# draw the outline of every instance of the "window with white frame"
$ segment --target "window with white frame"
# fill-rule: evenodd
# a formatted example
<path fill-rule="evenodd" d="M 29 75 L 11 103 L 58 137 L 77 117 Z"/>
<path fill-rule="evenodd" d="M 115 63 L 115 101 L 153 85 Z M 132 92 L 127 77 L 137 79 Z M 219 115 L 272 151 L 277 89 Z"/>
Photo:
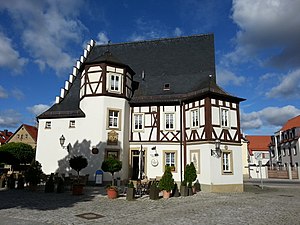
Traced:
<path fill-rule="evenodd" d="M 171 130 L 175 128 L 175 123 L 174 118 L 175 120 L 175 114 L 173 113 L 165 113 L 165 129 L 167 130 Z"/>
<path fill-rule="evenodd" d="M 176 159 L 175 161 L 176 157 L 175 152 L 165 152 L 165 166 L 170 166 L 172 171 L 175 171 L 176 167 L 175 162 L 176 164 Z"/>
<path fill-rule="evenodd" d="M 229 110 L 224 108 L 221 108 L 221 126 L 224 127 L 229 127 Z"/>
<path fill-rule="evenodd" d="M 109 77 L 110 78 L 109 83 L 109 91 L 115 92 L 119 92 L 117 93 L 121 92 L 121 75 L 119 74 L 110 74 Z"/>
<path fill-rule="evenodd" d="M 51 129 L 51 122 L 50 121 L 46 121 L 45 125 L 45 129 Z"/>
<path fill-rule="evenodd" d="M 195 110 L 191 110 L 191 128 L 195 128 L 199 127 L 199 109 L 193 109 Z"/>
<path fill-rule="evenodd" d="M 140 113 L 136 113 L 134 114 L 133 115 L 133 129 L 134 131 L 138 131 L 143 130 L 144 122 L 144 114 Z"/>
<path fill-rule="evenodd" d="M 120 111 L 116 110 L 109 110 L 109 121 L 108 126 L 109 128 L 113 128 L 118 129 L 119 127 L 119 119 Z"/>
<path fill-rule="evenodd" d="M 223 174 L 232 174 L 232 152 L 230 151 L 226 152 L 222 152 L 222 170 Z"/>
<path fill-rule="evenodd" d="M 70 120 L 69 123 L 69 128 L 75 128 L 75 120 Z"/>

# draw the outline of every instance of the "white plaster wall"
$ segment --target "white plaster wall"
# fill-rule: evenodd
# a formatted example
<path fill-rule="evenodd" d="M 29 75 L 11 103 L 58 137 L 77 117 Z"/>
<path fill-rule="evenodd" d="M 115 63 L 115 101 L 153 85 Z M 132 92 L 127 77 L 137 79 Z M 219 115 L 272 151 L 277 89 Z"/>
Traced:
<path fill-rule="evenodd" d="M 83 155 L 88 158 L 89 164 L 87 168 L 82 170 L 82 174 L 90 174 L 89 180 L 94 180 L 94 174 L 96 170 L 101 168 L 101 164 L 104 158 L 105 148 L 120 148 L 120 158 L 123 162 L 123 168 L 120 174 L 121 178 L 127 178 L 128 164 L 128 156 L 127 152 L 129 148 L 129 139 L 128 135 L 129 123 L 129 106 L 126 100 L 120 98 L 102 97 L 87 97 L 82 100 L 80 106 L 87 116 L 84 118 L 73 118 L 49 120 L 50 119 L 43 119 L 39 121 L 39 132 L 37 144 L 37 150 L 36 157 L 38 161 L 42 163 L 43 171 L 47 174 L 54 172 L 66 172 L 70 171 L 74 173 L 68 166 L 68 160 L 71 155 Z M 121 131 L 117 130 L 119 143 L 118 146 L 107 146 L 106 142 L 108 130 L 106 128 L 107 108 L 121 109 Z M 63 134 L 66 140 L 65 145 L 70 143 L 72 147 L 69 154 L 66 149 L 62 149 L 59 143 L 59 139 Z M 90 152 L 93 146 L 99 148 L 100 153 L 95 155 Z M 46 121 L 51 121 L 52 123 L 51 129 L 44 129 Z M 69 128 L 69 120 L 75 120 L 75 128 Z M 108 181 L 111 177 L 106 174 L 103 179 Z"/>
<path fill-rule="evenodd" d="M 229 174 L 223 175 L 222 172 L 222 161 L 221 163 L 222 158 L 212 157 L 211 158 L 211 167 L 210 169 L 215 172 L 214 173 L 211 180 L 212 184 L 241 184 L 243 183 L 242 162 L 242 151 L 241 146 L 230 145 L 226 145 L 228 146 L 228 150 L 232 150 L 233 170 L 233 175 Z M 224 150 L 224 145 L 221 145 L 221 149 Z"/>

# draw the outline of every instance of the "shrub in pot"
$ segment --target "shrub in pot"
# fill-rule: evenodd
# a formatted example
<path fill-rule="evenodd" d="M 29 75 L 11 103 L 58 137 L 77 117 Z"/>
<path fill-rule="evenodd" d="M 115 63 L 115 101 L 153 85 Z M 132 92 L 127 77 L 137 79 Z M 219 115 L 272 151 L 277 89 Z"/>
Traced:
<path fill-rule="evenodd" d="M 185 180 L 184 180 L 181 182 L 180 191 L 181 196 L 187 196 L 188 195 L 188 191 L 187 184 Z"/>
<path fill-rule="evenodd" d="M 170 166 L 166 166 L 165 169 L 165 171 L 158 185 L 159 189 L 163 191 L 163 197 L 165 198 L 169 198 L 170 196 L 170 194 L 173 189 L 175 184 L 174 181 Z"/>
<path fill-rule="evenodd" d="M 77 180 L 73 183 L 72 190 L 73 195 L 79 195 L 83 194 L 83 188 L 84 184 L 81 184 L 80 181 L 80 171 L 86 167 L 87 167 L 88 163 L 87 159 L 84 157 L 80 155 L 81 156 L 74 156 L 70 158 L 69 163 L 70 167 L 76 171 L 77 173 Z"/>
<path fill-rule="evenodd" d="M 111 173 L 112 177 L 112 181 L 111 185 L 107 186 L 106 190 L 108 195 L 108 197 L 112 199 L 117 198 L 118 194 L 118 190 L 116 186 L 114 186 L 114 173 L 120 171 L 122 168 L 122 162 L 119 160 L 111 156 L 110 156 L 102 162 L 102 164 L 101 168 L 104 172 L 108 172 Z"/>
<path fill-rule="evenodd" d="M 159 199 L 159 189 L 157 185 L 157 181 L 156 180 L 151 183 L 149 195 L 151 200 L 155 200 Z"/>
<path fill-rule="evenodd" d="M 54 175 L 55 174 L 51 173 L 47 181 L 46 180 L 45 189 L 45 193 L 50 193 L 54 192 L 55 186 L 54 179 Z"/>
<path fill-rule="evenodd" d="M 128 183 L 126 195 L 126 200 L 134 200 L 135 198 L 135 188 L 133 183 L 132 181 Z"/>
<path fill-rule="evenodd" d="M 41 164 L 37 161 L 33 161 L 25 173 L 25 180 L 28 184 L 29 182 L 29 188 L 34 191 L 36 190 L 37 186 L 41 181 L 43 174 L 41 167 L 42 168 Z"/>
<path fill-rule="evenodd" d="M 191 163 L 186 165 L 186 167 L 184 175 L 184 179 L 187 183 L 188 187 L 188 195 L 192 195 L 193 194 L 192 187 L 192 183 L 196 180 L 197 176 L 196 169 L 192 161 Z"/>

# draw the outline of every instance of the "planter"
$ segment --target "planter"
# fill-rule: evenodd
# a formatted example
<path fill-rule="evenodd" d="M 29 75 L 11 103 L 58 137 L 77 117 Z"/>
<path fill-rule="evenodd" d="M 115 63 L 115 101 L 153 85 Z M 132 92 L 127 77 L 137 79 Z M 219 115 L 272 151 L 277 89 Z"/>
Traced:
<path fill-rule="evenodd" d="M 183 197 L 188 196 L 188 190 L 187 186 L 185 186 L 181 185 L 180 188 L 180 192 L 181 196 L 185 196 Z"/>
<path fill-rule="evenodd" d="M 135 198 L 135 188 L 127 188 L 126 196 L 126 200 L 134 200 Z"/>
<path fill-rule="evenodd" d="M 163 198 L 166 199 L 170 198 L 171 192 L 169 191 L 163 190 Z"/>
<path fill-rule="evenodd" d="M 116 199 L 118 196 L 118 192 L 116 188 L 107 188 L 106 191 L 107 191 L 107 195 L 109 199 Z"/>
<path fill-rule="evenodd" d="M 188 196 L 192 196 L 193 195 L 193 191 L 192 187 L 188 187 Z"/>
<path fill-rule="evenodd" d="M 72 189 L 72 194 L 75 195 L 82 195 L 83 193 L 83 189 L 84 185 L 80 184 L 73 184 Z"/>
<path fill-rule="evenodd" d="M 159 198 L 159 190 L 156 184 L 156 182 L 153 182 L 151 186 L 150 185 L 150 189 L 149 196 L 151 200 L 158 200 Z"/>

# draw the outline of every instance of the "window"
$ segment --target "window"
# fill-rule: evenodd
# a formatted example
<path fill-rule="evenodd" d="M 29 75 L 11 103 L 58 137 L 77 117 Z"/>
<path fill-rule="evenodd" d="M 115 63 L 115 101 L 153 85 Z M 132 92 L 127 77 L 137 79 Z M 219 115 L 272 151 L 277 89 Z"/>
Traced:
<path fill-rule="evenodd" d="M 45 128 L 47 129 L 51 129 L 51 122 L 49 121 L 48 120 L 45 124 Z"/>
<path fill-rule="evenodd" d="M 113 92 L 120 92 L 121 90 L 121 76 L 118 74 L 110 74 L 110 79 L 109 90 Z"/>
<path fill-rule="evenodd" d="M 191 128 L 195 128 L 199 127 L 199 110 L 197 109 L 193 110 L 191 110 Z"/>
<path fill-rule="evenodd" d="M 116 110 L 109 110 L 109 122 L 108 127 L 111 128 L 119 128 L 119 116 L 120 112 Z"/>
<path fill-rule="evenodd" d="M 144 125 L 144 121 L 143 119 L 144 115 L 140 113 L 138 114 L 134 114 L 133 117 L 133 128 L 135 131 L 140 130 L 142 130 Z"/>
<path fill-rule="evenodd" d="M 166 113 L 165 116 L 165 128 L 166 130 L 170 130 L 175 128 L 174 121 L 174 113 Z"/>
<path fill-rule="evenodd" d="M 117 149 L 106 149 L 106 159 L 110 157 L 114 158 L 119 160 L 119 150 Z"/>
<path fill-rule="evenodd" d="M 230 151 L 226 152 L 222 152 L 222 173 L 225 174 L 232 174 L 232 152 Z"/>
<path fill-rule="evenodd" d="M 172 171 L 175 171 L 176 167 L 175 162 L 176 162 L 175 157 L 175 155 L 176 157 L 175 152 L 165 152 L 165 166 L 170 166 Z"/>
<path fill-rule="evenodd" d="M 69 128 L 75 128 L 75 120 L 70 120 L 69 124 Z"/>
<path fill-rule="evenodd" d="M 229 110 L 227 109 L 221 109 L 221 126 L 224 127 L 229 127 Z"/>

